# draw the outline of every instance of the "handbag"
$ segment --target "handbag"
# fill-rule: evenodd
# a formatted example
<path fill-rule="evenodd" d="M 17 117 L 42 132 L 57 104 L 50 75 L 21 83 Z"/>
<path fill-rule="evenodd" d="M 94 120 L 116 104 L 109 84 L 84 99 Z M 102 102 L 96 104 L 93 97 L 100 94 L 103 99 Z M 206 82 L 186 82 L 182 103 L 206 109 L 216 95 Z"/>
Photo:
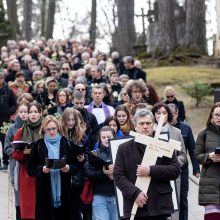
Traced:
<path fill-rule="evenodd" d="M 94 183 L 93 179 L 86 179 L 84 183 L 83 191 L 82 192 L 80 196 L 81 202 L 84 204 L 91 204 L 93 200 L 93 194 L 92 190 L 93 186 L 93 181 Z"/>

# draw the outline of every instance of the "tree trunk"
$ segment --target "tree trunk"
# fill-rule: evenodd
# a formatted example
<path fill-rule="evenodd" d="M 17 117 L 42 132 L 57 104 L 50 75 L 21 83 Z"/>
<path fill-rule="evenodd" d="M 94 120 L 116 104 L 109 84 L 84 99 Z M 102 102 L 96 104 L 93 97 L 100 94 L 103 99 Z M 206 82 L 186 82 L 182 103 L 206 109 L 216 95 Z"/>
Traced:
<path fill-rule="evenodd" d="M 159 0 L 158 3 L 158 9 L 159 15 L 158 22 L 159 28 L 158 26 L 159 34 L 159 47 L 160 51 L 164 54 L 168 54 L 171 50 L 177 46 L 177 40 L 175 24 L 174 11 L 174 0 Z"/>
<path fill-rule="evenodd" d="M 92 4 L 91 19 L 90 29 L 89 31 L 90 37 L 90 41 L 93 46 L 94 47 L 95 47 L 96 35 L 96 25 L 97 13 L 96 15 L 97 2 L 96 0 L 92 0 Z"/>
<path fill-rule="evenodd" d="M 19 34 L 20 36 L 20 31 L 18 19 L 17 12 L 17 1 L 15 0 L 7 0 L 7 10 L 8 20 L 10 21 L 12 28 L 12 39 L 16 39 L 16 34 Z"/>
<path fill-rule="evenodd" d="M 53 36 L 54 20 L 56 5 L 56 0 L 49 0 L 48 12 L 47 15 L 48 13 L 47 20 L 46 36 L 46 39 L 52 38 Z"/>
<path fill-rule="evenodd" d="M 206 11 L 205 0 L 187 0 L 186 11 L 186 40 L 185 40 L 187 48 L 194 48 L 199 50 L 203 53 L 207 53 L 206 29 L 206 21 L 205 17 Z"/>
<path fill-rule="evenodd" d="M 122 56 L 129 55 L 134 55 L 135 53 L 133 47 L 135 44 L 136 37 L 134 21 L 134 0 L 117 0 L 117 4 L 118 22 L 118 51 Z"/>
<path fill-rule="evenodd" d="M 46 18 L 46 6 L 47 0 L 41 0 L 41 36 L 44 36 L 45 38 L 45 28 L 46 24 L 45 26 Z"/>
<path fill-rule="evenodd" d="M 23 20 L 24 18 L 23 23 L 23 34 L 26 40 L 29 41 L 32 39 L 33 34 L 31 25 L 32 21 L 32 0 L 24 0 L 24 13 Z"/>

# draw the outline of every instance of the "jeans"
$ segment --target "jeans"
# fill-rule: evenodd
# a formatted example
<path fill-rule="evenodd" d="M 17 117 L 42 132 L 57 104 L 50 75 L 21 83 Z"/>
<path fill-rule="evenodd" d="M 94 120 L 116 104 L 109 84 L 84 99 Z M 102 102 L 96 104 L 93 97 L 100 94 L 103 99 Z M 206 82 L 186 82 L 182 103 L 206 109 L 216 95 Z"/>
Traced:
<path fill-rule="evenodd" d="M 93 220 L 118 220 L 119 218 L 116 201 L 116 197 L 115 196 L 99 195 L 94 195 L 93 201 L 92 204 L 92 210 Z"/>

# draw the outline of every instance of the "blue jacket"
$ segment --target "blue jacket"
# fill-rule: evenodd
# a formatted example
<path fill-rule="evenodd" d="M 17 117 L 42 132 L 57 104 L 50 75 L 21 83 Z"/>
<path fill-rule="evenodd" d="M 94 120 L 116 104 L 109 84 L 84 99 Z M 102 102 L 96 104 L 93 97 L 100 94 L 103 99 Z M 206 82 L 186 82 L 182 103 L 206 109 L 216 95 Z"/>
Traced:
<path fill-rule="evenodd" d="M 173 126 L 180 129 L 182 134 L 186 150 L 186 153 L 189 152 L 189 154 L 192 164 L 193 170 L 193 174 L 200 173 L 200 169 L 198 164 L 195 158 L 195 152 L 194 154 L 195 146 L 195 142 L 192 131 L 191 127 L 185 123 L 178 120 L 178 122 Z M 187 166 L 188 168 L 188 162 L 186 162 L 182 167 L 183 169 Z"/>

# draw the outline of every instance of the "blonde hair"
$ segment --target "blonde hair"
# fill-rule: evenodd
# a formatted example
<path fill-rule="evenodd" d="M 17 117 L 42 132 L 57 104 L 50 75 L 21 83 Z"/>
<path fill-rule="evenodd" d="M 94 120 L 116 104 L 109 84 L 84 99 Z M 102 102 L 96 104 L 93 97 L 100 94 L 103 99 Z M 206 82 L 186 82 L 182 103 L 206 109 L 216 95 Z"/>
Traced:
<path fill-rule="evenodd" d="M 71 114 L 72 115 L 73 115 L 75 122 L 75 123 L 72 136 L 71 138 L 73 139 L 74 143 L 79 144 L 81 144 L 81 140 L 83 139 L 85 132 L 86 128 L 85 123 L 81 114 L 79 111 L 73 108 L 72 108 L 69 107 L 64 110 L 61 121 L 61 131 L 62 135 L 68 139 L 69 139 L 68 130 L 67 122 Z"/>
<path fill-rule="evenodd" d="M 54 116 L 50 115 L 47 116 L 43 119 L 42 124 L 40 130 L 40 132 L 39 132 L 42 138 L 44 136 L 46 127 L 50 122 L 53 122 L 57 125 L 58 131 L 59 134 L 61 130 L 60 123 Z"/>
<path fill-rule="evenodd" d="M 170 86 L 166 86 L 164 90 L 164 95 L 166 98 L 166 94 L 169 93 L 173 93 L 175 97 L 176 93 L 176 92 L 174 88 Z"/>
<path fill-rule="evenodd" d="M 34 88 L 34 92 L 37 93 L 38 86 L 42 85 L 45 86 L 45 81 L 43 80 L 39 80 L 35 83 Z"/>

